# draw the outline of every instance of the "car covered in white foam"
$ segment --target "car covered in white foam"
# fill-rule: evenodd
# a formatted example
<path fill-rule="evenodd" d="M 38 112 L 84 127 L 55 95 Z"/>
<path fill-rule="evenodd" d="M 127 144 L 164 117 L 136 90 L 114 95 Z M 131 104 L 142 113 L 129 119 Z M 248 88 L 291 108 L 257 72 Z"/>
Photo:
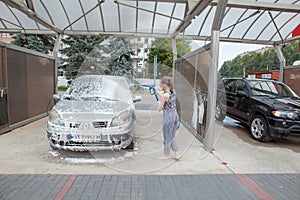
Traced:
<path fill-rule="evenodd" d="M 69 87 L 62 97 L 58 95 L 52 95 L 57 102 L 49 114 L 46 130 L 50 146 L 55 149 L 60 149 L 78 151 L 93 151 L 109 149 L 134 148 L 134 129 L 136 118 L 134 102 L 142 100 L 140 97 L 132 97 L 127 81 L 124 77 L 99 75 L 84 75 L 74 79 Z"/>

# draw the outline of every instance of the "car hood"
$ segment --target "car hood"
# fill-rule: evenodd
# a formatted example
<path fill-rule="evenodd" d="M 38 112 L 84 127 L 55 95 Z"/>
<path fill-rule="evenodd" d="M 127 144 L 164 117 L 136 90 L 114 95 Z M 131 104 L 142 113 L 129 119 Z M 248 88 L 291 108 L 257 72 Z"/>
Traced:
<path fill-rule="evenodd" d="M 295 109 L 300 110 L 300 100 L 298 99 L 286 98 L 282 98 L 284 99 L 276 99 L 275 101 L 275 105 L 279 104 L 283 105 L 287 108 L 291 109 Z"/>
<path fill-rule="evenodd" d="M 134 110 L 134 108 L 130 105 L 124 102 L 116 101 L 89 101 L 67 100 L 60 100 L 56 105 L 54 108 L 61 115 L 62 119 L 72 121 L 83 121 L 106 120 L 110 120 L 115 116 L 126 110 Z"/>
<path fill-rule="evenodd" d="M 286 110 L 300 110 L 300 101 L 299 99 L 295 99 L 290 97 L 281 98 L 265 97 L 259 97 L 256 99 L 264 103 L 269 105 L 271 107 L 277 110 L 281 110 L 279 109 Z"/>

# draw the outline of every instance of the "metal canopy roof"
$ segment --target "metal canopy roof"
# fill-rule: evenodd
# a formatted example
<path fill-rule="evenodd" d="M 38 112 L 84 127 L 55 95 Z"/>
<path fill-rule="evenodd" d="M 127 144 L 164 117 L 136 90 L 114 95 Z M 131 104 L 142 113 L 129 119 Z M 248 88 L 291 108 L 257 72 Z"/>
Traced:
<path fill-rule="evenodd" d="M 183 32 L 192 39 L 201 40 L 209 40 L 211 34 L 212 26 L 218 0 L 114 0 L 23 0 L 0 0 L 0 32 L 19 32 L 31 34 L 53 34 L 57 33 L 69 35 L 74 34 L 94 34 L 117 35 L 161 37 L 172 38 Z M 300 0 L 228 0 L 220 32 L 220 40 L 224 41 L 243 42 L 261 44 L 273 44 L 291 40 L 291 34 L 293 30 L 300 22 Z"/>

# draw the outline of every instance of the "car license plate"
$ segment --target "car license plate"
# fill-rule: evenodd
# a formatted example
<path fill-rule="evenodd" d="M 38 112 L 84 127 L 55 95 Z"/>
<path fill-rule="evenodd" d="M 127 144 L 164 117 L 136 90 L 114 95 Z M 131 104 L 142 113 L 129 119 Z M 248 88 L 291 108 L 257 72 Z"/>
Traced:
<path fill-rule="evenodd" d="M 102 135 L 75 135 L 74 134 L 73 139 L 77 140 L 86 141 L 101 141 L 102 139 Z"/>

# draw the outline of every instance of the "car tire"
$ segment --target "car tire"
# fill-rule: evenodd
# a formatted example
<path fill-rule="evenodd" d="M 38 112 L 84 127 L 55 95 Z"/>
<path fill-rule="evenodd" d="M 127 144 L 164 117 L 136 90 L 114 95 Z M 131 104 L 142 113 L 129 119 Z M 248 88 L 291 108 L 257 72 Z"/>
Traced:
<path fill-rule="evenodd" d="M 219 103 L 216 103 L 216 109 L 215 116 L 216 120 L 221 121 L 223 121 L 224 120 L 226 116 Z"/>
<path fill-rule="evenodd" d="M 59 149 L 55 146 L 51 144 L 50 143 L 50 147 L 54 150 L 58 150 Z"/>
<path fill-rule="evenodd" d="M 269 132 L 269 126 L 266 120 L 263 116 L 259 115 L 257 115 L 253 117 L 250 124 L 250 132 L 253 138 L 258 141 L 263 142 L 267 142 L 272 140 L 272 139 Z"/>
<path fill-rule="evenodd" d="M 132 140 L 130 144 L 126 147 L 126 149 L 133 150 L 134 148 L 134 140 Z"/>

